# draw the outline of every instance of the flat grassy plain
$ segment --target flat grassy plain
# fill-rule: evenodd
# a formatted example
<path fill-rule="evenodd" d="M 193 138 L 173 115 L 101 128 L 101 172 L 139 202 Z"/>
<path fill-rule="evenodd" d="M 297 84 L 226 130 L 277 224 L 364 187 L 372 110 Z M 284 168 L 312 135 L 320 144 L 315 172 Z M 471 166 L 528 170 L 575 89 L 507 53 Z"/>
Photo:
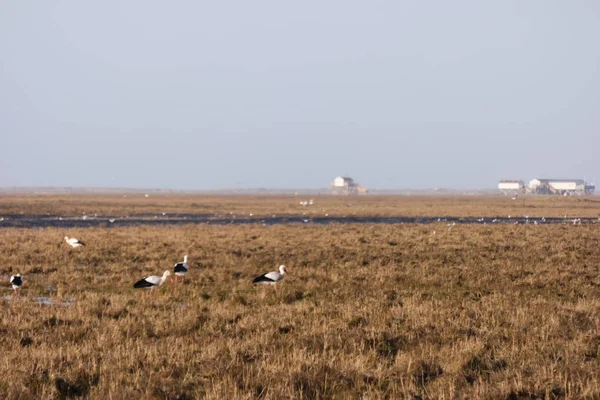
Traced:
<path fill-rule="evenodd" d="M 425 225 L 313 224 L 152 227 L 114 227 L 64 230 L 55 228 L 31 229 L 0 228 L 0 266 L 2 314 L 0 321 L 0 399 L 70 398 L 129 399 L 349 399 L 511 399 L 600 398 L 600 225 L 458 225 L 449 230 L 444 222 Z M 600 217 L 600 202 L 595 198 L 535 198 L 513 201 L 503 197 L 314 197 L 314 208 L 298 206 L 299 197 L 237 196 L 154 196 L 134 199 L 105 196 L 0 196 L 0 216 L 15 213 L 107 214 L 126 215 L 145 212 L 252 213 L 355 212 L 359 215 L 484 216 L 505 215 Z M 143 275 L 163 273 L 187 253 L 190 259 L 190 273 L 176 295 L 168 281 L 148 300 L 131 287 Z M 289 270 L 276 295 L 270 288 L 252 287 L 251 279 L 284 263 Z M 8 277 L 18 271 L 26 277 L 21 298 L 12 298 Z M 75 236 L 89 245 L 72 250 L 61 241 L 65 235 Z"/>

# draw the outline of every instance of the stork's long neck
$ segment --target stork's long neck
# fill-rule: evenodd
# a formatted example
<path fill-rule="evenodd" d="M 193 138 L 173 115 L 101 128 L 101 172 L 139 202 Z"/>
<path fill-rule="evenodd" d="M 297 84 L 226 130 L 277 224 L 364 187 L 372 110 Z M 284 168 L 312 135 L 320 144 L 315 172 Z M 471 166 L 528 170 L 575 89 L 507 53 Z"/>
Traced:
<path fill-rule="evenodd" d="M 188 257 L 186 254 L 184 257 L 184 264 L 187 264 Z"/>
<path fill-rule="evenodd" d="M 167 271 L 165 271 L 162 276 L 159 282 L 159 286 L 161 285 L 166 281 L 167 277 Z"/>

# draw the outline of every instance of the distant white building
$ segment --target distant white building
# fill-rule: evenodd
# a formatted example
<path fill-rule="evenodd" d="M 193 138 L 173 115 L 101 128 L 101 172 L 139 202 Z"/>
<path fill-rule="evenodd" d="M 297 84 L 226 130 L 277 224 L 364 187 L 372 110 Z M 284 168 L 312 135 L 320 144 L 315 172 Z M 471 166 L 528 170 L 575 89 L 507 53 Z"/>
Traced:
<path fill-rule="evenodd" d="M 342 187 L 348 187 L 353 185 L 354 183 L 353 179 L 349 177 L 338 177 L 334 179 L 332 186 L 335 187 L 341 188 Z"/>
<path fill-rule="evenodd" d="M 513 194 L 522 193 L 525 188 L 525 183 L 521 180 L 501 180 L 498 184 L 498 188 L 502 193 L 507 194 Z"/>
<path fill-rule="evenodd" d="M 368 189 L 362 187 L 351 178 L 349 177 L 343 177 L 339 176 L 341 177 L 336 177 L 330 185 L 332 189 L 332 193 L 335 195 L 361 194 L 365 194 L 368 193 Z"/>
<path fill-rule="evenodd" d="M 531 193 L 542 194 L 567 195 L 575 195 L 594 194 L 595 186 L 587 183 L 581 179 L 555 179 L 537 178 L 531 180 L 528 184 L 528 189 Z"/>

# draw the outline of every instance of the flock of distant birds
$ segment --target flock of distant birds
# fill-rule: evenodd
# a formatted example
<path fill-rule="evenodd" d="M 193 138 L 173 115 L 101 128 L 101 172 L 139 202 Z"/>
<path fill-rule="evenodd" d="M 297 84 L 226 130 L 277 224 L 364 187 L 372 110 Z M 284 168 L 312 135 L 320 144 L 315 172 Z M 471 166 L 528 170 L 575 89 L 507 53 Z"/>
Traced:
<path fill-rule="evenodd" d="M 173 284 L 174 288 L 174 292 L 177 292 L 177 279 L 181 278 L 182 285 L 189 269 L 188 257 L 186 254 L 183 261 L 175 264 L 172 272 L 169 270 L 165 270 L 162 276 L 154 275 L 145 276 L 133 284 L 134 289 L 147 289 L 148 297 L 152 297 L 153 289 L 160 286 L 169 278 Z M 286 274 L 286 265 L 279 265 L 279 271 L 272 271 L 259 276 L 253 279 L 253 284 L 266 285 L 271 285 L 276 293 L 277 289 L 276 284 L 283 279 Z M 11 275 L 9 282 L 12 286 L 15 295 L 20 296 L 23 283 L 23 278 L 21 274 Z M 65 236 L 64 239 L 67 244 L 74 248 L 82 247 L 87 245 L 76 238 Z M 173 281 L 173 275 L 175 278 Z"/>

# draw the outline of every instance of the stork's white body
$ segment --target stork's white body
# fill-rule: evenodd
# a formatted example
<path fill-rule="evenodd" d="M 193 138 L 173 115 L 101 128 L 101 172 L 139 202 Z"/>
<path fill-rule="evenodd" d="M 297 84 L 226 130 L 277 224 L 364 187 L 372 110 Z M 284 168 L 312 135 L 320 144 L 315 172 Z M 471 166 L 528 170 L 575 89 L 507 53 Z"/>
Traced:
<path fill-rule="evenodd" d="M 184 257 L 184 261 L 179 263 L 175 264 L 174 269 L 174 275 L 177 277 L 184 277 L 187 273 L 189 268 L 188 261 L 188 257 L 186 254 Z"/>
<path fill-rule="evenodd" d="M 134 284 L 134 288 L 138 288 L 149 289 L 149 296 L 151 296 L 154 288 L 163 284 L 167 278 L 171 275 L 171 271 L 165 270 L 162 276 L 146 276 Z"/>
<path fill-rule="evenodd" d="M 74 248 L 85 246 L 85 243 L 82 242 L 75 238 L 74 237 L 70 238 L 67 236 L 65 236 L 64 240 L 65 240 L 67 244 Z"/>
<path fill-rule="evenodd" d="M 174 291 L 177 292 L 177 288 L 176 284 L 177 284 L 178 277 L 181 277 L 182 282 L 183 282 L 187 273 L 189 268 L 188 261 L 188 256 L 186 255 L 184 256 L 184 260 L 183 262 L 179 262 L 174 265 L 174 271 L 175 279 L 171 281 L 174 283 Z"/>
<path fill-rule="evenodd" d="M 253 284 L 272 285 L 275 291 L 277 291 L 276 286 L 277 282 L 281 281 L 285 277 L 286 273 L 286 266 L 281 264 L 278 271 L 274 271 L 267 273 L 255 278 L 253 281 Z"/>
<path fill-rule="evenodd" d="M 11 276 L 9 281 L 11 284 L 14 292 L 18 297 L 20 293 L 23 281 L 22 277 L 19 273 L 15 275 Z"/>

